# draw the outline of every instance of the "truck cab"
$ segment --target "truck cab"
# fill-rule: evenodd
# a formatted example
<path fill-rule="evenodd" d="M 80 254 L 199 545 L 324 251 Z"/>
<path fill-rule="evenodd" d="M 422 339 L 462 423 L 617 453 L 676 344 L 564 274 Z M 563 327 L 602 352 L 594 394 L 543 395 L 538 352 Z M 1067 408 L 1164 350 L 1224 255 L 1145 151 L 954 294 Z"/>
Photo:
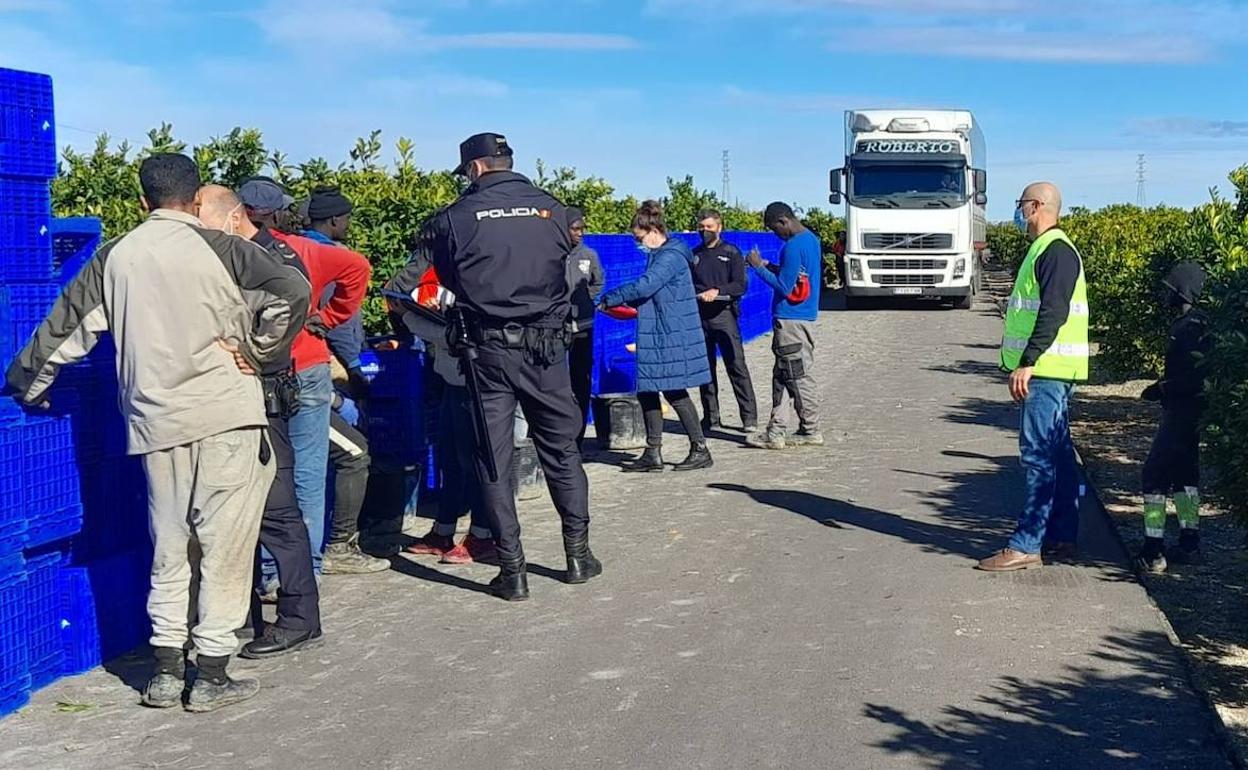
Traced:
<path fill-rule="evenodd" d="M 845 117 L 845 166 L 830 173 L 830 202 L 846 204 L 845 293 L 850 309 L 869 307 L 883 298 L 930 297 L 951 301 L 958 307 L 970 309 L 981 284 L 982 259 L 986 238 L 987 177 L 984 138 L 971 112 L 959 110 L 849 110 Z"/>

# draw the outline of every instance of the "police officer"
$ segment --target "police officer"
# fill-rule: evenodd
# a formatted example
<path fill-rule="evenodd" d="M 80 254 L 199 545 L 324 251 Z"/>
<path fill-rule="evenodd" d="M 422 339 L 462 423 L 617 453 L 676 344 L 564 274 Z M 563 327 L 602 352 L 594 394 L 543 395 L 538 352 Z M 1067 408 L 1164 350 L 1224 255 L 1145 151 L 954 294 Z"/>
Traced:
<path fill-rule="evenodd" d="M 582 583 L 601 573 L 602 566 L 588 546 L 588 484 L 577 446 L 581 422 L 566 363 L 570 309 L 565 263 L 571 248 L 564 205 L 513 170 L 513 152 L 502 134 L 486 133 L 471 136 L 460 145 L 460 165 L 455 169 L 472 183 L 456 202 L 435 214 L 424 226 L 417 246 L 433 264 L 444 286 L 455 294 L 470 342 L 475 343 L 482 410 L 498 480 L 490 481 L 484 460 L 477 460 L 484 510 L 496 537 L 501 573 L 489 584 L 494 595 L 512 601 L 528 599 L 529 594 L 515 501 L 508 471 L 512 464 L 515 409 L 518 403 L 527 419 L 554 504 L 562 520 L 568 583 Z M 400 275 L 395 284 L 415 286 L 420 276 Z M 403 273 L 418 271 L 416 259 Z"/>

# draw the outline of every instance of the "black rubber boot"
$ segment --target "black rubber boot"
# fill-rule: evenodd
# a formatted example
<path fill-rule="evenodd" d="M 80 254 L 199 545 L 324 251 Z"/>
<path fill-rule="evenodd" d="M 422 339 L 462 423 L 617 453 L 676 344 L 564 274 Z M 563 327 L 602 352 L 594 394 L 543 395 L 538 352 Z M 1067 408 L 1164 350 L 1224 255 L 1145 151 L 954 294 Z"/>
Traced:
<path fill-rule="evenodd" d="M 635 473 L 642 472 L 662 472 L 664 468 L 660 447 L 648 447 L 640 457 L 636 460 L 624 465 L 622 469 L 625 472 Z"/>
<path fill-rule="evenodd" d="M 1150 574 L 1163 574 L 1166 570 L 1168 565 L 1164 552 L 1164 538 L 1145 537 L 1145 544 L 1136 560 L 1139 567 L 1144 571 Z"/>
<path fill-rule="evenodd" d="M 526 563 L 522 554 L 518 559 L 500 559 L 501 571 L 490 583 L 489 587 L 492 594 L 497 597 L 509 601 L 523 601 L 529 599 L 530 595 L 527 581 Z"/>
<path fill-rule="evenodd" d="M 194 713 L 205 713 L 248 700 L 259 692 L 259 683 L 253 679 L 231 679 L 226 672 L 229 656 L 212 657 L 201 655 L 197 658 L 198 676 L 192 688 L 185 709 Z"/>
<path fill-rule="evenodd" d="M 175 648 L 158 647 L 153 649 L 156 662 L 156 672 L 144 688 L 141 699 L 142 704 L 154 708 L 171 708 L 182 704 L 182 697 L 185 690 L 185 654 L 183 650 Z"/>
<path fill-rule="evenodd" d="M 707 444 L 703 443 L 691 443 L 689 453 L 684 461 L 674 466 L 674 471 L 690 471 L 704 469 L 712 467 L 714 463 Z"/>
<path fill-rule="evenodd" d="M 567 562 L 567 568 L 565 582 L 569 584 L 582 584 L 602 573 L 602 564 L 594 555 L 590 549 L 588 541 L 588 533 L 574 539 L 565 538 L 565 550 Z"/>
<path fill-rule="evenodd" d="M 1172 561 L 1179 564 L 1190 565 L 1196 565 L 1202 563 L 1203 559 L 1200 548 L 1200 538 L 1199 531 L 1195 529 L 1181 529 L 1179 541 L 1177 549 L 1173 550 L 1170 555 Z"/>

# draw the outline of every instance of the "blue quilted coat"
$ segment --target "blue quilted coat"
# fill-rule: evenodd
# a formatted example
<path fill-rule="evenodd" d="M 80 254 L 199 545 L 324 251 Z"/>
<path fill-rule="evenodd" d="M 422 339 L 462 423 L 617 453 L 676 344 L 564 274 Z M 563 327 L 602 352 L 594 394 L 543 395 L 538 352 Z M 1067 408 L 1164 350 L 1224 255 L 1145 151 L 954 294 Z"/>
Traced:
<path fill-rule="evenodd" d="M 607 292 L 602 299 L 609 306 L 630 305 L 638 308 L 636 352 L 638 392 L 656 392 L 697 387 L 710 381 L 707 353 L 691 272 L 694 256 L 688 246 L 679 238 L 670 238 L 667 242 L 651 253 L 645 273 L 636 281 Z"/>

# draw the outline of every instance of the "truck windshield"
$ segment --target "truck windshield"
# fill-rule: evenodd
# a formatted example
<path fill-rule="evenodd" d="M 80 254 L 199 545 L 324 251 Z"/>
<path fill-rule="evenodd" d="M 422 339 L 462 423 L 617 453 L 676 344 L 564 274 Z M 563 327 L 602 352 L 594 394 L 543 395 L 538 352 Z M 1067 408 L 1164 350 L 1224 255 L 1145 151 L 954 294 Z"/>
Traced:
<path fill-rule="evenodd" d="M 947 206 L 951 204 L 959 204 L 965 201 L 965 170 L 961 167 L 950 165 L 920 164 L 905 165 L 899 164 L 858 165 L 851 169 L 850 199 L 866 205 L 878 204 L 891 207 L 902 207 Z"/>

